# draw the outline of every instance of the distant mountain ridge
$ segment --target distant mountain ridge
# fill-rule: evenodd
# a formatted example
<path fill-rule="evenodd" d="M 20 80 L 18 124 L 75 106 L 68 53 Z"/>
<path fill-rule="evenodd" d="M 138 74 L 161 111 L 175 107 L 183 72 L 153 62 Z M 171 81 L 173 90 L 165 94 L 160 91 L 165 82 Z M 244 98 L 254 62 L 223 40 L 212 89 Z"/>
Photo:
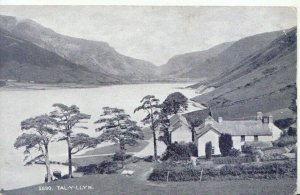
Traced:
<path fill-rule="evenodd" d="M 217 98 L 222 95 L 223 91 L 234 88 L 232 82 L 241 79 L 240 83 L 244 83 L 248 79 L 242 80 L 247 75 L 254 74 L 256 70 L 270 63 L 268 60 L 272 58 L 274 63 L 281 60 L 286 59 L 288 55 L 294 60 L 293 51 L 290 46 L 283 57 L 280 49 L 275 49 L 283 41 L 282 36 L 288 36 L 282 31 L 268 32 L 243 38 L 237 41 L 223 43 L 206 50 L 187 53 L 175 56 L 168 60 L 167 64 L 158 67 L 147 61 L 132 58 L 119 53 L 106 42 L 97 41 L 93 41 L 62 35 L 31 20 L 18 20 L 14 17 L 0 15 L 1 40 L 0 47 L 2 51 L 0 62 L 0 79 L 11 79 L 49 83 L 62 82 L 101 84 L 144 82 L 159 81 L 180 81 L 183 79 L 192 79 L 201 80 L 205 78 L 206 82 L 197 84 L 193 87 L 201 87 L 210 91 L 217 88 L 214 92 L 209 93 L 210 97 L 204 95 L 196 100 L 203 102 L 208 102 L 217 105 L 218 103 L 212 103 L 212 98 L 221 100 Z M 279 69 L 279 67 L 273 67 L 262 71 L 276 73 Z M 282 61 L 283 64 L 288 62 L 292 63 L 291 60 Z M 294 31 L 290 29 L 289 33 Z M 269 46 L 272 42 L 273 46 Z M 270 54 L 269 50 L 273 50 Z"/>
<path fill-rule="evenodd" d="M 14 35 L 32 43 L 40 47 L 57 54 L 69 61 L 76 64 L 81 65 L 89 69 L 90 71 L 106 75 L 110 75 L 114 78 L 117 78 L 121 81 L 147 81 L 155 78 L 155 72 L 156 66 L 149 62 L 144 61 L 125 56 L 117 52 L 105 42 L 85 40 L 83 39 L 75 38 L 59 34 L 50 29 L 43 26 L 29 19 L 19 21 L 15 18 L 10 16 L 0 16 L 0 28 L 7 30 Z"/>
<path fill-rule="evenodd" d="M 200 52 L 186 54 L 173 57 L 167 64 L 159 68 L 162 70 L 162 75 L 167 74 L 171 74 L 181 78 L 205 78 L 209 80 L 218 76 L 227 70 L 229 70 L 237 64 L 246 57 L 263 48 L 284 33 L 281 31 L 276 31 L 274 32 L 269 32 L 255 35 L 243 38 L 237 41 L 218 45 L 208 50 Z M 184 67 L 188 66 L 188 69 L 176 68 L 171 65 L 175 65 L 180 67 Z M 188 61 L 185 60 L 187 55 L 189 57 Z"/>
<path fill-rule="evenodd" d="M 170 58 L 166 64 L 159 66 L 158 70 L 158 74 L 162 75 L 163 76 L 169 75 L 181 77 L 184 77 L 185 74 L 192 70 L 200 64 L 211 58 L 216 56 L 233 44 L 233 42 L 227 42 L 218 45 L 206 50 L 193 52 L 174 56 L 174 57 Z"/>

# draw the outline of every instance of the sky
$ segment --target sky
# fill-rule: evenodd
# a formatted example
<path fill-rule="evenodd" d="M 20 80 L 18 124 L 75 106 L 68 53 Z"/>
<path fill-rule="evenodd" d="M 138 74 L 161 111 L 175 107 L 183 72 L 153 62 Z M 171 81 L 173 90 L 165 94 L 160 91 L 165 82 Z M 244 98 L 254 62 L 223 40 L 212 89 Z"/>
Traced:
<path fill-rule="evenodd" d="M 3 15 L 15 16 L 19 19 L 31 19 L 61 34 L 87 39 L 106 42 L 120 53 L 128 56 L 152 62 L 156 65 L 161 65 L 166 63 L 169 59 L 175 55 L 196 51 L 206 50 L 216 45 L 224 42 L 235 41 L 247 36 L 271 31 L 282 30 L 296 26 L 296 9 L 287 7 L 207 7 L 193 6 L 187 7 L 179 6 L 175 7 L 167 6 L 156 7 L 146 6 L 0 6 L 0 14 Z"/>

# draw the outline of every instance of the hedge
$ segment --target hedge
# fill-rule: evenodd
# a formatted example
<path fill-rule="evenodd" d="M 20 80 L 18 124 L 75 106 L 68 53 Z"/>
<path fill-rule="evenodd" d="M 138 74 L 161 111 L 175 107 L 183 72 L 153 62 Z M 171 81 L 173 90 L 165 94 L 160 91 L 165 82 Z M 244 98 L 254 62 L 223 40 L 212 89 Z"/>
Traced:
<path fill-rule="evenodd" d="M 254 160 L 252 156 L 245 156 L 233 157 L 230 156 L 226 157 L 222 157 L 214 158 L 213 161 L 214 164 L 232 164 L 249 163 L 254 161 Z"/>
<path fill-rule="evenodd" d="M 216 168 L 203 168 L 202 176 L 202 180 L 217 180 L 240 179 L 274 179 L 280 177 L 287 177 L 296 178 L 297 170 L 296 161 L 287 161 L 283 163 L 269 163 L 263 164 L 233 165 L 226 165 L 218 169 Z M 179 165 L 175 166 L 173 164 L 163 163 L 156 166 L 153 171 L 150 175 L 148 179 L 154 181 L 167 181 L 167 176 L 169 174 L 168 181 L 193 181 L 200 180 L 202 168 L 183 165 Z"/>
<path fill-rule="evenodd" d="M 81 172 L 85 174 L 85 175 L 90 174 L 109 174 L 116 173 L 117 169 L 118 171 L 118 166 L 117 162 L 113 161 L 109 161 L 105 160 L 106 161 L 103 161 L 99 164 L 92 164 L 85 166 L 79 166 L 76 170 L 76 172 Z"/>

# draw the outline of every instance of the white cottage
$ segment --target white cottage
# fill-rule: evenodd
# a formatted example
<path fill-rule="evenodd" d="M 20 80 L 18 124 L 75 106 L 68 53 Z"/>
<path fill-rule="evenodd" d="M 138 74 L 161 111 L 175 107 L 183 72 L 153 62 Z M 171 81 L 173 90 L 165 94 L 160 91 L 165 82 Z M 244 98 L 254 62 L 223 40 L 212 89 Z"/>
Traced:
<path fill-rule="evenodd" d="M 183 115 L 177 114 L 175 115 L 173 115 L 170 119 L 170 138 L 172 142 L 192 142 L 192 136 L 191 127 L 187 120 Z"/>
<path fill-rule="evenodd" d="M 247 141 L 273 141 L 278 139 L 282 131 L 277 127 L 273 124 L 273 120 L 272 116 L 264 117 L 262 113 L 258 111 L 257 115 L 256 120 L 245 120 L 229 121 L 223 120 L 220 116 L 216 122 L 212 117 L 207 117 L 203 125 L 199 126 L 200 127 L 196 130 L 197 132 L 195 142 L 198 148 L 198 156 L 205 156 L 205 144 L 210 141 L 212 142 L 212 154 L 220 154 L 219 145 L 219 136 L 222 134 L 231 134 L 233 142 L 233 147 L 237 149 L 241 150 L 241 146 Z"/>
<path fill-rule="evenodd" d="M 170 118 L 170 133 L 171 141 L 174 142 L 184 142 L 188 143 L 189 142 L 193 142 L 192 137 L 192 132 L 193 126 L 199 126 L 204 123 L 206 118 L 210 116 L 210 110 L 208 109 L 205 109 L 201 110 L 197 110 L 190 112 L 181 113 L 174 115 Z"/>

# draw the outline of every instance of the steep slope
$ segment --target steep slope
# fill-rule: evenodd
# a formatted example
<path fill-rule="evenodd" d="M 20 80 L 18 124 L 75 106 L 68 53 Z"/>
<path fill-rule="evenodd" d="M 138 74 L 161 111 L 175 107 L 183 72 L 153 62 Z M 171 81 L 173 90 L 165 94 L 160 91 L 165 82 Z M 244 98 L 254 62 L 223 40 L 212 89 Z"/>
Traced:
<path fill-rule="evenodd" d="M 224 72 L 217 78 L 210 80 L 208 85 L 205 87 L 217 87 L 214 91 L 193 98 L 195 101 L 207 104 L 209 106 L 214 110 L 216 115 L 221 115 L 228 118 L 235 118 L 254 115 L 256 111 L 270 112 L 287 108 L 292 104 L 292 100 L 296 99 L 296 63 L 297 59 L 296 54 L 296 44 L 297 40 L 296 33 L 296 28 L 292 28 L 285 34 L 279 37 L 273 41 L 264 48 L 243 59 L 230 70 Z"/>
<path fill-rule="evenodd" d="M 194 52 L 178 55 L 173 57 L 165 64 L 159 67 L 158 71 L 160 75 L 165 76 L 163 75 L 181 76 L 190 71 L 194 68 L 199 64 L 203 63 L 207 60 L 218 55 L 226 49 L 233 44 L 233 42 L 229 42 L 227 43 L 223 43 L 213 47 L 207 50 Z"/>
<path fill-rule="evenodd" d="M 188 72 L 184 72 L 178 76 L 185 78 L 205 78 L 209 80 L 218 76 L 227 70 L 231 70 L 242 60 L 248 56 L 259 50 L 263 48 L 284 33 L 281 31 L 277 31 L 275 32 L 269 32 L 247 37 L 239 40 L 233 43 L 222 51 L 217 55 L 210 58 L 207 58 L 204 62 L 195 60 L 194 64 Z"/>
<path fill-rule="evenodd" d="M 57 54 L 73 63 L 84 66 L 94 72 L 102 73 L 125 80 L 148 80 L 153 78 L 156 67 L 152 63 L 132 58 L 122 55 L 117 52 L 105 42 L 84 40 L 84 39 L 75 38 L 59 34 L 48 28 L 46 28 L 39 24 L 31 20 L 27 20 L 17 21 L 16 18 L 8 16 L 0 16 L 0 27 L 23 39 L 33 43 L 41 47 Z"/>
<path fill-rule="evenodd" d="M 85 67 L 73 63 L 68 61 L 56 54 L 48 51 L 13 35 L 9 32 L 0 28 L 0 79 L 9 79 L 28 82 L 29 81 L 33 81 L 39 83 L 64 83 L 69 82 L 73 83 L 94 84 L 118 82 L 104 74 L 99 73 L 95 74 L 90 71 Z"/>

